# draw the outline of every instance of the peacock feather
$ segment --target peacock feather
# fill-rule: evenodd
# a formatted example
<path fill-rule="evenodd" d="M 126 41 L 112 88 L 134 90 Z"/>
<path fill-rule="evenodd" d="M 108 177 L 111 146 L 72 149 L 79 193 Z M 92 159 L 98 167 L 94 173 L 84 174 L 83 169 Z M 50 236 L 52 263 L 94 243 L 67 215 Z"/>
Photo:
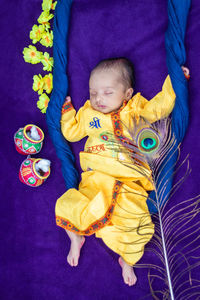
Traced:
<path fill-rule="evenodd" d="M 129 131 L 130 137 L 121 137 L 119 142 L 112 140 L 112 146 L 117 153 L 124 153 L 129 156 L 132 160 L 118 160 L 123 164 L 133 169 L 139 169 L 141 173 L 151 181 L 155 191 L 156 199 L 150 199 L 157 208 L 157 213 L 151 216 L 155 227 L 155 233 L 150 243 L 146 246 L 145 251 L 150 251 L 153 255 L 155 262 L 143 264 L 135 264 L 139 268 L 149 268 L 148 279 L 150 287 L 151 295 L 154 299 L 169 299 L 173 300 L 200 299 L 200 280 L 192 271 L 200 266 L 200 261 L 197 252 L 200 246 L 200 223 L 199 219 L 200 205 L 200 195 L 178 203 L 176 203 L 174 195 L 182 186 L 191 171 L 188 155 L 180 164 L 179 160 L 180 154 L 180 148 L 171 129 L 171 118 L 162 119 L 152 124 L 141 117 L 139 120 L 133 119 L 133 125 L 131 129 L 125 128 Z M 182 168 L 185 168 L 184 175 L 176 180 L 170 192 L 166 193 L 168 181 L 170 180 L 168 175 L 177 176 Z M 177 158 L 171 166 L 171 170 L 163 171 L 168 161 L 174 156 Z M 144 215 L 137 216 L 141 218 L 140 226 L 142 227 L 143 220 L 148 216 Z M 151 177 L 145 169 L 148 164 L 151 170 Z M 125 230 L 131 230 L 130 227 Z"/>

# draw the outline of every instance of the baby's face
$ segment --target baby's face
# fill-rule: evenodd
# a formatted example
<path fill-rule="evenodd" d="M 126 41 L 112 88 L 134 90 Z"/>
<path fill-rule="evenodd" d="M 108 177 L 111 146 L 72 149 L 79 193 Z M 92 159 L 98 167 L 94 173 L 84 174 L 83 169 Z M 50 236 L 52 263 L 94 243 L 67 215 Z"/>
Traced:
<path fill-rule="evenodd" d="M 126 89 L 120 81 L 120 75 L 121 75 L 119 71 L 115 69 L 111 70 L 98 70 L 94 71 L 90 78 L 89 83 L 90 101 L 92 108 L 103 113 L 109 113 L 116 110 L 120 108 L 124 100 L 128 100 L 132 97 L 133 90 L 132 88 Z"/>

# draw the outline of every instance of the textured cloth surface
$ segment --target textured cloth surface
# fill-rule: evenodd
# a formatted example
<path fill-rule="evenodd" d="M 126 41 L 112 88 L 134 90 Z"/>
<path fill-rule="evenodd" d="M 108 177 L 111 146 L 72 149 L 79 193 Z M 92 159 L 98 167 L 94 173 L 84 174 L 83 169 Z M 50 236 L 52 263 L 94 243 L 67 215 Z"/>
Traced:
<path fill-rule="evenodd" d="M 80 235 L 90 235 L 94 233 L 98 237 L 102 239 L 107 246 L 122 257 L 128 264 L 133 265 L 142 257 L 145 245 L 151 238 L 154 232 L 154 226 L 151 220 L 146 202 L 147 193 L 144 188 L 135 182 L 126 181 L 126 178 L 118 180 L 113 176 L 97 171 L 82 172 L 82 179 L 78 190 L 74 189 L 70 189 L 57 200 L 56 207 L 56 223 L 63 228 L 71 231 Z"/>
<path fill-rule="evenodd" d="M 0 284 L 0 295 L 2 300 L 10 300 L 15 298 L 26 299 L 79 299 L 89 300 L 98 299 L 130 299 L 143 297 L 149 295 L 149 290 L 146 269 L 136 269 L 138 280 L 136 286 L 132 288 L 125 286 L 121 277 L 121 270 L 117 261 L 117 256 L 104 246 L 101 240 L 90 237 L 86 240 L 78 268 L 71 268 L 67 265 L 66 258 L 69 247 L 69 242 L 63 229 L 59 229 L 55 224 L 54 210 L 56 199 L 62 195 L 66 190 L 61 171 L 61 166 L 49 136 L 44 115 L 40 113 L 36 106 L 37 96 L 31 89 L 33 75 L 41 73 L 42 66 L 28 64 L 24 62 L 22 55 L 23 48 L 29 44 L 29 32 L 36 21 L 41 11 L 41 0 L 23 0 L 14 2 L 2 0 L 0 21 L 1 51 L 0 61 L 1 69 L 1 135 L 2 139 L 0 152 L 1 158 L 1 238 L 0 253 L 1 261 Z M 164 39 L 165 32 L 167 28 L 167 1 L 160 0 L 126 1 L 112 0 L 75 0 L 72 7 L 72 16 L 70 23 L 69 42 L 71 46 L 69 52 L 70 94 L 77 110 L 82 105 L 88 97 L 87 88 L 89 72 L 100 59 L 111 56 L 123 55 L 133 60 L 135 65 L 136 81 L 136 92 L 140 91 L 147 99 L 151 99 L 160 89 L 167 74 L 166 57 Z M 192 172 L 178 194 L 174 196 L 173 203 L 182 201 L 199 193 L 199 158 L 200 144 L 198 139 L 200 124 L 199 112 L 200 108 L 199 74 L 200 64 L 199 50 L 200 44 L 200 4 L 198 0 L 193 0 L 189 16 L 186 34 L 186 48 L 187 58 L 186 65 L 190 68 L 191 76 L 189 83 L 189 101 L 190 116 L 189 127 L 182 146 L 182 159 L 189 152 Z M 45 184 L 35 190 L 23 185 L 18 178 L 18 172 L 24 157 L 17 153 L 14 147 L 13 136 L 17 129 L 29 123 L 36 124 L 44 130 L 45 136 L 44 146 L 41 153 L 36 156 L 52 160 L 52 172 Z M 84 141 L 71 145 L 78 161 L 78 154 L 84 145 Z M 151 261 L 153 253 L 147 252 L 140 262 Z M 45 51 L 43 47 L 38 45 L 38 49 Z"/>

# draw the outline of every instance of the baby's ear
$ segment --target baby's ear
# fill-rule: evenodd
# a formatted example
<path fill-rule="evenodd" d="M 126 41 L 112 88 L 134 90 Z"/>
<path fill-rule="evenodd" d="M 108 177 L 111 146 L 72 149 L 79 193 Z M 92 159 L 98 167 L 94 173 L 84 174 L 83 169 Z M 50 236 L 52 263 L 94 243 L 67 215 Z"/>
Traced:
<path fill-rule="evenodd" d="M 132 97 L 134 91 L 133 88 L 129 88 L 126 93 L 127 95 L 128 100 L 130 100 Z"/>

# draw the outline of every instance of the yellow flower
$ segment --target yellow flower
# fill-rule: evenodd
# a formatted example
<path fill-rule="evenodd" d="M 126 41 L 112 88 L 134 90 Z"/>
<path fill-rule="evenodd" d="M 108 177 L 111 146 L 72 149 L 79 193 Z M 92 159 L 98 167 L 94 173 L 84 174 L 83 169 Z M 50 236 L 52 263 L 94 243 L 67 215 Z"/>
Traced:
<path fill-rule="evenodd" d="M 52 47 L 53 45 L 53 32 L 51 29 L 51 32 L 47 31 L 45 31 L 42 35 L 42 40 L 41 38 L 40 43 L 44 46 L 48 47 Z"/>
<path fill-rule="evenodd" d="M 52 0 L 43 0 L 42 5 L 42 10 L 45 11 L 46 10 L 47 11 L 51 10 L 52 2 Z"/>
<path fill-rule="evenodd" d="M 50 100 L 48 96 L 44 93 L 39 97 L 39 100 L 37 102 L 37 106 L 41 111 L 42 113 L 46 113 L 46 110 L 48 106 L 49 100 Z"/>
<path fill-rule="evenodd" d="M 30 44 L 28 48 L 25 47 L 23 51 L 23 56 L 25 61 L 30 63 L 35 64 L 40 63 L 42 58 L 42 52 L 38 51 L 37 51 L 36 47 L 35 47 L 31 45 Z"/>
<path fill-rule="evenodd" d="M 53 14 L 49 14 L 49 11 L 46 10 L 42 12 L 38 19 L 38 23 L 42 24 L 46 26 L 46 28 L 49 28 L 50 27 L 50 23 L 49 22 L 47 22 L 53 18 Z"/>
<path fill-rule="evenodd" d="M 57 3 L 57 2 L 56 0 L 53 4 L 53 0 L 43 0 L 42 6 L 42 10 L 44 11 L 47 10 L 45 11 L 50 11 L 51 9 L 54 10 Z"/>
<path fill-rule="evenodd" d="M 53 63 L 53 58 L 49 56 L 49 53 L 45 52 L 42 57 L 41 60 L 42 63 L 44 67 L 43 68 L 44 72 L 46 69 L 46 71 L 50 71 L 50 72 L 52 71 Z"/>
<path fill-rule="evenodd" d="M 38 91 L 39 96 L 40 95 L 43 93 L 44 85 L 44 81 L 41 75 L 41 74 L 37 75 L 34 75 L 33 78 L 33 82 L 34 80 L 33 85 L 33 89 L 34 91 Z"/>
<path fill-rule="evenodd" d="M 31 32 L 30 30 L 30 40 L 31 38 L 34 45 L 36 43 L 41 39 L 42 35 L 42 34 L 45 30 L 45 26 L 43 25 L 38 25 L 40 26 L 35 25 L 32 28 Z"/>
<path fill-rule="evenodd" d="M 56 0 L 54 3 L 52 3 L 51 9 L 54 10 L 55 10 L 55 9 L 57 2 Z"/>
<path fill-rule="evenodd" d="M 44 85 L 43 89 L 45 89 L 48 94 L 50 94 L 52 90 L 53 86 L 53 77 L 51 73 L 48 73 L 50 74 L 44 76 L 43 81 Z"/>

